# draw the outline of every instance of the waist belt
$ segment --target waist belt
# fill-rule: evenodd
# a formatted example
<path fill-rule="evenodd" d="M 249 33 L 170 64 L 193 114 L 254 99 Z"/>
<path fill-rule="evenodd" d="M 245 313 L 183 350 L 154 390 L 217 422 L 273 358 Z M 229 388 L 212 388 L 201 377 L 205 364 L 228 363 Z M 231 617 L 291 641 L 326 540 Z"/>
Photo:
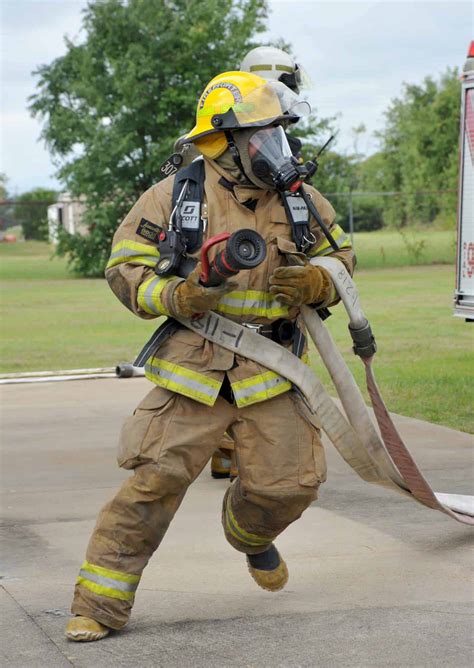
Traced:
<path fill-rule="evenodd" d="M 279 344 L 287 347 L 292 344 L 292 350 L 293 354 L 300 358 L 303 352 L 306 342 L 306 338 L 296 322 L 288 319 L 279 319 L 270 324 L 266 324 L 242 323 L 244 327 L 258 334 L 274 341 Z"/>
<path fill-rule="evenodd" d="M 430 508 L 438 510 L 462 523 L 474 525 L 474 497 L 452 494 L 435 494 L 424 478 L 396 430 L 377 387 L 371 365 L 376 348 L 369 326 L 360 306 L 356 286 L 340 261 L 333 258 L 313 258 L 311 264 L 323 266 L 329 273 L 349 315 L 355 352 L 361 356 L 365 366 L 367 386 L 381 433 L 380 437 L 371 419 L 361 393 L 326 327 L 314 309 L 303 306 L 301 310 L 307 328 L 333 381 L 344 408 L 346 417 L 338 408 L 312 370 L 288 350 L 269 339 L 255 335 L 249 329 L 213 312 L 208 312 L 198 319 L 180 319 L 181 324 L 211 341 L 242 356 L 257 362 L 288 379 L 301 394 L 311 411 L 318 416 L 323 429 L 346 462 L 367 482 L 378 484 L 403 494 Z"/>
<path fill-rule="evenodd" d="M 251 323 L 242 323 L 242 325 L 251 331 L 255 333 L 271 339 L 273 335 L 273 329 L 272 325 L 267 325 Z"/>

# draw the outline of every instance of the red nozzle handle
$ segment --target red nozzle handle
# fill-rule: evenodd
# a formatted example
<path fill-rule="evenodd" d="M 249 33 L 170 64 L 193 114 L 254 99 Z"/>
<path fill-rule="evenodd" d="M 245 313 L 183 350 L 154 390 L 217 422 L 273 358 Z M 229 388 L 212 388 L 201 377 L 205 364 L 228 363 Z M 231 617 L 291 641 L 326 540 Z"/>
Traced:
<path fill-rule="evenodd" d="M 206 240 L 202 246 L 201 251 L 201 259 L 202 271 L 200 277 L 200 282 L 205 286 L 209 279 L 210 269 L 209 259 L 207 254 L 209 249 L 213 246 L 217 244 L 230 238 L 231 234 L 228 232 L 224 232 L 210 238 Z"/>

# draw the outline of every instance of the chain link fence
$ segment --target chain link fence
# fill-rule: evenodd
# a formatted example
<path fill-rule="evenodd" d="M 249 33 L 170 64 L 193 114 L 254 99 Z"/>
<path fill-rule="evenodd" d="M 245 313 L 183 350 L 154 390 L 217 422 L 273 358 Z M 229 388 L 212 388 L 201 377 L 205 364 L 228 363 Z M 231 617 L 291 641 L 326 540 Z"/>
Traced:
<path fill-rule="evenodd" d="M 453 189 L 445 190 L 427 190 L 411 192 L 363 191 L 355 191 L 323 193 L 336 209 L 338 222 L 345 231 L 351 233 L 363 231 L 373 231 L 384 228 L 399 229 L 415 227 L 435 227 L 439 229 L 455 229 L 456 225 L 457 201 L 457 191 Z"/>

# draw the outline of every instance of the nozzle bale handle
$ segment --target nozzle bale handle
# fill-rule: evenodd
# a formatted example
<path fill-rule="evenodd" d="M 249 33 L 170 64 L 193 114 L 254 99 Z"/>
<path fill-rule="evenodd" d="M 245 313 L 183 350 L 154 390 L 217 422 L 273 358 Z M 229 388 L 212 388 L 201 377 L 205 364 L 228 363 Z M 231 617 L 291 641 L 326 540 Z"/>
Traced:
<path fill-rule="evenodd" d="M 225 232 L 210 238 L 202 245 L 201 256 L 202 272 L 200 278 L 201 284 L 208 287 L 214 287 L 222 284 L 229 278 L 238 274 L 240 270 L 254 268 L 263 262 L 266 256 L 266 246 L 264 238 L 254 230 L 248 229 L 240 229 L 232 234 Z M 227 241 L 225 248 L 219 251 L 210 263 L 207 255 L 209 248 L 223 241 Z"/>
<path fill-rule="evenodd" d="M 200 281 L 202 285 L 207 285 L 209 282 L 210 272 L 211 270 L 208 256 L 208 252 L 211 247 L 217 244 L 230 238 L 231 234 L 227 232 L 223 232 L 208 239 L 203 243 L 201 250 L 201 261 L 202 271 L 200 277 Z"/>

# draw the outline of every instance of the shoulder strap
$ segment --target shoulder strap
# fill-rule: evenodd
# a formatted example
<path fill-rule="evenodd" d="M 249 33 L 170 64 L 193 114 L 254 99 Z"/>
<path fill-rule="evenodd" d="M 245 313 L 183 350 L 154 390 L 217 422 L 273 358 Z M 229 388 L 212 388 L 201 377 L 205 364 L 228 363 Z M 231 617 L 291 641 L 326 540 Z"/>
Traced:
<path fill-rule="evenodd" d="M 181 230 L 186 238 L 187 246 L 187 252 L 191 253 L 198 249 L 202 244 L 203 228 L 203 224 L 201 216 L 201 208 L 204 197 L 205 161 L 201 158 L 195 160 L 189 165 L 179 171 L 176 175 L 173 186 L 172 197 L 172 209 L 176 209 L 174 217 L 177 228 Z M 183 197 L 180 197 L 184 187 Z"/>

